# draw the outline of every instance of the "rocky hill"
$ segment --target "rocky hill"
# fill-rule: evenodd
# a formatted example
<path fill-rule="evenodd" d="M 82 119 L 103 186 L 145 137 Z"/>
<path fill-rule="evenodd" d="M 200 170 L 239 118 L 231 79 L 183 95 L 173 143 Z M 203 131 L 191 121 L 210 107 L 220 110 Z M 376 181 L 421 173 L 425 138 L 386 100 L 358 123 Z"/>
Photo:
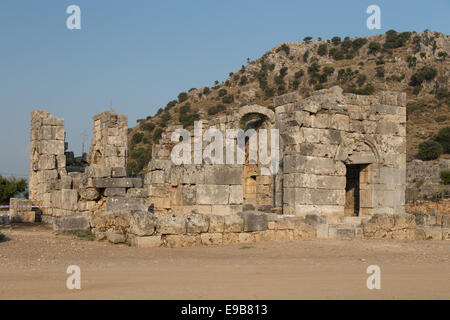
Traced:
<path fill-rule="evenodd" d="M 273 109 L 273 97 L 289 92 L 298 91 L 301 96 L 306 97 L 313 91 L 337 85 L 341 86 L 345 91 L 360 94 L 370 94 L 385 90 L 403 91 L 407 93 L 407 148 L 408 160 L 413 159 L 418 151 L 418 144 L 431 138 L 442 128 L 450 126 L 450 85 L 449 81 L 450 69 L 450 36 L 441 33 L 426 31 L 420 33 L 412 32 L 398 32 L 391 30 L 382 35 L 352 39 L 336 37 L 325 41 L 321 40 L 313 41 L 309 36 L 302 42 L 283 43 L 275 47 L 253 62 L 248 59 L 239 71 L 230 73 L 228 78 L 222 83 L 216 82 L 214 87 L 193 88 L 179 94 L 177 98 L 158 110 L 157 114 L 138 121 L 138 126 L 129 129 L 129 173 L 141 172 L 151 158 L 151 145 L 157 143 L 165 127 L 170 124 L 181 124 L 185 127 L 191 127 L 194 121 L 229 114 L 232 110 L 248 104 L 258 104 Z"/>

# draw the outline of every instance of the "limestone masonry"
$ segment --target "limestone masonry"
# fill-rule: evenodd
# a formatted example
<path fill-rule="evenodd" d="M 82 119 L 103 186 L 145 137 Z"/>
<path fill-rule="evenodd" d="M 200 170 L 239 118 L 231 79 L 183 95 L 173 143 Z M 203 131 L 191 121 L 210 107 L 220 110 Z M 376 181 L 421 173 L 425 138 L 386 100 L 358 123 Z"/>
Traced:
<path fill-rule="evenodd" d="M 275 175 L 261 175 L 264 165 L 249 163 L 247 146 L 244 165 L 174 165 L 169 157 L 174 144 L 170 139 L 172 134 L 179 126 L 168 127 L 159 144 L 153 146 L 153 158 L 149 164 L 147 173 L 140 177 L 126 177 L 127 138 L 127 117 L 109 110 L 94 117 L 94 136 L 89 154 L 76 159 L 65 141 L 64 121 L 44 111 L 33 111 L 31 117 L 30 199 L 10 214 L 17 219 L 30 220 L 34 217 L 53 225 L 55 232 L 93 232 L 98 239 L 107 239 L 114 243 L 127 242 L 140 247 L 162 245 L 172 247 L 195 245 L 213 245 L 274 240 L 345 238 L 361 237 L 403 239 L 445 239 L 449 238 L 450 219 L 446 216 L 409 215 L 405 213 L 406 169 L 406 94 L 394 92 L 383 92 L 375 96 L 362 96 L 343 93 L 340 87 L 322 90 L 305 99 L 300 99 L 296 92 L 274 98 L 275 111 L 258 105 L 243 106 L 230 115 L 203 122 L 203 128 L 232 129 L 278 129 L 280 133 L 280 167 Z M 31 212 L 31 205 L 39 206 L 40 210 Z"/>

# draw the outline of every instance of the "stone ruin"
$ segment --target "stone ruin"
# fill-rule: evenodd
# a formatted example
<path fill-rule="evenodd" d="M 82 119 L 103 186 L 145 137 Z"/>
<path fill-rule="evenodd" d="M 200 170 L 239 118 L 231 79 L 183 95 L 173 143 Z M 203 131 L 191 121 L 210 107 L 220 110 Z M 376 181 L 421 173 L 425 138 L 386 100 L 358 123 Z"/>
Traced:
<path fill-rule="evenodd" d="M 256 105 L 241 107 L 230 115 L 203 122 L 203 129 L 215 128 L 221 131 L 228 129 L 278 129 L 280 134 L 280 156 L 279 167 L 275 175 L 262 175 L 264 165 L 249 162 L 247 154 L 252 151 L 250 138 L 246 140 L 244 164 L 173 164 L 170 156 L 174 143 L 170 136 L 181 126 L 169 126 L 158 145 L 154 145 L 147 173 L 141 177 L 126 177 L 127 137 L 127 117 L 109 110 L 94 117 L 94 136 L 89 154 L 75 159 L 65 140 L 64 121 L 44 111 L 33 111 L 31 118 L 30 198 L 27 204 L 40 207 L 35 216 L 44 222 L 53 224 L 54 232 L 93 232 L 98 239 L 107 239 L 113 243 L 128 242 L 139 247 L 209 245 L 277 240 L 344 238 L 449 239 L 450 217 L 439 215 L 434 217 L 405 214 L 406 162 L 406 97 L 405 93 L 383 92 L 374 96 L 343 94 L 341 87 L 318 91 L 306 99 L 300 99 L 296 92 L 274 98 L 274 110 Z M 13 216 L 30 220 L 30 210 L 19 211 Z M 192 131 L 193 142 L 198 139 Z"/>

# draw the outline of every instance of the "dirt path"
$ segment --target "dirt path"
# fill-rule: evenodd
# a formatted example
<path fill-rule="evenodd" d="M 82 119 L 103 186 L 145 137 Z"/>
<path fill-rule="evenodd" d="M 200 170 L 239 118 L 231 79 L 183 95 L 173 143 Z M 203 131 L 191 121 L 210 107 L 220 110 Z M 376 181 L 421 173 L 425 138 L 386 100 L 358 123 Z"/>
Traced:
<path fill-rule="evenodd" d="M 434 242 L 368 241 L 298 241 L 283 243 L 262 243 L 249 246 L 206 247 L 171 249 L 166 248 L 140 249 L 100 242 L 83 241 L 71 236 L 56 236 L 43 227 L 21 227 L 13 230 L 1 230 L 12 240 L 0 243 L 0 299 L 417 299 L 450 299 L 450 241 Z M 82 290 L 71 291 L 66 288 L 66 270 L 69 265 L 77 265 L 81 268 Z M 370 265 L 378 265 L 381 269 L 381 290 L 368 290 L 366 286 L 366 268 Z"/>

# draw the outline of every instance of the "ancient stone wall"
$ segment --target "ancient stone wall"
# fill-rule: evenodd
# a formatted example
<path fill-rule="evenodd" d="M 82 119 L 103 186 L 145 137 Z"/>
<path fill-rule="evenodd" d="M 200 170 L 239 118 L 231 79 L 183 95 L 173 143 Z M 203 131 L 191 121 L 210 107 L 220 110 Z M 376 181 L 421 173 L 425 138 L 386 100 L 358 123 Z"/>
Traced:
<path fill-rule="evenodd" d="M 244 210 L 254 210 L 298 215 L 315 214 L 325 214 L 335 220 L 342 216 L 366 216 L 378 213 L 404 213 L 406 154 L 406 96 L 400 93 L 384 92 L 376 96 L 360 96 L 352 94 L 343 94 L 340 87 L 316 92 L 312 97 L 301 100 L 295 92 L 274 99 L 276 113 L 267 108 L 255 105 L 242 107 L 231 115 L 218 118 L 204 123 L 203 129 L 216 128 L 226 137 L 225 129 L 278 129 L 280 133 L 280 166 L 277 174 L 273 176 L 262 175 L 260 167 L 246 162 L 242 165 L 220 165 L 214 164 L 174 165 L 169 157 L 175 142 L 171 141 L 172 132 L 180 127 L 171 127 L 163 136 L 159 145 L 154 146 L 153 156 L 145 182 L 149 190 L 149 203 L 154 205 L 155 212 L 178 213 L 234 213 Z M 192 149 L 194 153 L 195 132 L 191 132 Z M 203 143 L 201 151 L 205 150 L 207 143 Z"/>
<path fill-rule="evenodd" d="M 342 94 L 342 89 L 335 87 L 328 90 L 320 90 L 307 99 L 299 100 L 296 94 L 288 94 L 275 99 L 277 126 L 280 130 L 283 162 L 283 195 L 284 213 L 300 215 L 309 214 L 326 214 L 332 219 L 345 215 L 364 216 L 380 213 L 404 213 L 406 152 L 406 98 L 404 93 L 383 92 L 377 96 L 360 96 L 352 94 Z M 347 190 L 349 183 L 349 169 L 357 170 L 358 185 L 356 190 Z M 352 198 L 357 190 L 359 198 Z M 355 200 L 358 207 L 356 211 Z"/>
<path fill-rule="evenodd" d="M 222 164 L 208 163 L 202 157 L 201 164 L 174 164 L 171 159 L 171 152 L 175 144 L 171 139 L 173 132 L 182 128 L 178 126 L 170 126 L 163 135 L 159 145 L 154 145 L 152 150 L 153 158 L 149 165 L 149 170 L 145 179 L 145 184 L 149 191 L 149 203 L 153 205 L 155 212 L 159 212 L 183 214 L 194 213 L 211 214 L 229 214 L 236 213 L 246 210 L 255 210 L 271 212 L 281 206 L 281 200 L 274 204 L 273 185 L 273 176 L 262 175 L 262 169 L 268 167 L 260 164 L 250 164 L 247 158 L 243 164 L 237 164 L 237 146 L 234 146 L 235 164 Z M 263 128 L 267 130 L 274 127 L 274 114 L 269 108 L 253 105 L 236 110 L 233 114 L 202 122 L 202 133 L 209 129 L 216 129 L 222 131 L 224 151 L 223 163 L 226 163 L 226 130 L 248 129 L 249 124 L 255 118 L 261 121 L 255 129 Z M 195 136 L 195 130 L 191 130 L 192 160 L 195 160 L 195 142 L 203 136 Z M 201 155 L 208 146 L 207 142 L 203 141 L 200 152 Z M 255 148 L 249 142 L 246 148 Z M 281 191 L 279 187 L 278 199 L 281 199 Z"/>
<path fill-rule="evenodd" d="M 440 159 L 442 160 L 430 161 L 413 160 L 413 161 L 407 163 L 407 176 L 406 201 L 410 203 L 419 200 L 428 200 L 436 198 L 438 194 L 442 194 L 446 197 L 450 197 L 450 186 L 445 186 L 441 184 L 440 172 L 444 170 L 450 170 L 450 159 Z"/>

